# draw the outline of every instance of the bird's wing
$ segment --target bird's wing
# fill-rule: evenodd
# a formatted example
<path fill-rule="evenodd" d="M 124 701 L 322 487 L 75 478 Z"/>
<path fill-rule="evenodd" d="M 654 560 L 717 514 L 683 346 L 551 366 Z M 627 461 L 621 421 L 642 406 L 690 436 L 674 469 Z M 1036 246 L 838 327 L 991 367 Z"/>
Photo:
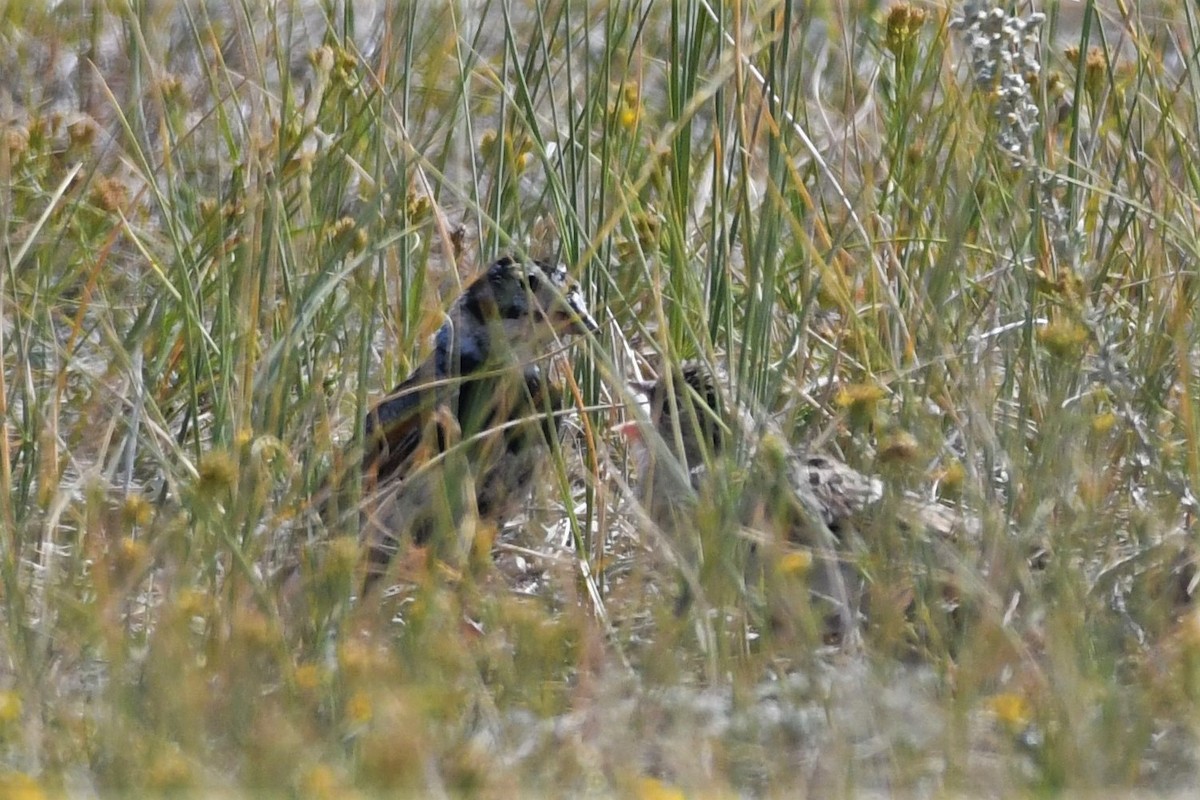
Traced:
<path fill-rule="evenodd" d="M 362 466 L 364 473 L 373 484 L 381 484 L 404 478 L 412 469 L 421 449 L 422 442 L 430 435 L 432 427 L 437 439 L 436 449 L 444 449 L 446 432 L 435 422 L 445 416 L 437 414 L 439 406 L 446 404 L 450 398 L 451 387 L 431 383 L 431 370 L 419 368 L 369 412 L 365 423 Z"/>
<path fill-rule="evenodd" d="M 981 523 L 979 518 L 959 508 L 919 497 L 913 494 L 906 494 L 904 501 L 899 510 L 901 521 L 918 529 L 920 533 L 931 536 L 938 540 L 950 542 L 960 541 L 977 542 L 981 534 Z"/>
<path fill-rule="evenodd" d="M 799 480 L 809 486 L 824 508 L 826 515 L 825 522 L 835 531 L 841 522 L 852 518 L 879 502 L 883 496 L 883 483 L 877 478 L 868 476 L 831 457 L 818 454 L 800 454 L 797 463 Z M 896 510 L 901 524 L 923 535 L 929 535 L 942 540 L 954 540 L 964 536 L 971 540 L 979 534 L 979 520 L 961 510 L 907 493 Z"/>
<path fill-rule="evenodd" d="M 800 453 L 795 463 L 795 476 L 798 482 L 807 487 L 823 505 L 826 524 L 836 528 L 838 522 L 849 518 L 882 498 L 883 492 L 882 484 L 879 479 L 866 476 L 840 461 L 824 455 L 812 453 Z"/>

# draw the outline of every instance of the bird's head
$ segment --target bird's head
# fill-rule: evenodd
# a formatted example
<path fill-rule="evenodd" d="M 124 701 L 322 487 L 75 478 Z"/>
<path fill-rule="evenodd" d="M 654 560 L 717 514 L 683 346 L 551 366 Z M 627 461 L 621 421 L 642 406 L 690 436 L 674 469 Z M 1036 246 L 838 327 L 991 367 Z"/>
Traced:
<path fill-rule="evenodd" d="M 631 388 L 645 395 L 648 403 L 647 412 L 654 432 L 643 431 L 639 422 L 626 423 L 618 429 L 635 445 L 639 455 L 648 456 L 662 448 L 691 470 L 725 452 L 729 430 L 729 421 L 717 375 L 707 366 L 698 362 L 686 362 L 669 375 L 664 374 L 652 380 L 631 383 Z"/>
<path fill-rule="evenodd" d="M 491 265 L 483 279 L 505 331 L 511 338 L 543 343 L 563 335 L 594 333 L 600 328 L 589 312 L 578 283 L 570 277 L 564 266 L 539 260 L 521 261 L 508 257 L 502 257 Z"/>
<path fill-rule="evenodd" d="M 599 327 L 589 312 L 578 283 L 571 278 L 563 266 L 535 260 L 522 261 L 506 256 L 494 261 L 485 272 L 469 284 L 450 310 L 449 319 L 438 333 L 437 348 L 445 364 L 439 364 L 439 372 L 450 371 L 450 363 L 457 363 L 462 371 L 471 371 L 502 353 L 514 355 L 520 360 L 534 360 L 546 354 L 546 348 L 561 336 L 598 332 Z"/>

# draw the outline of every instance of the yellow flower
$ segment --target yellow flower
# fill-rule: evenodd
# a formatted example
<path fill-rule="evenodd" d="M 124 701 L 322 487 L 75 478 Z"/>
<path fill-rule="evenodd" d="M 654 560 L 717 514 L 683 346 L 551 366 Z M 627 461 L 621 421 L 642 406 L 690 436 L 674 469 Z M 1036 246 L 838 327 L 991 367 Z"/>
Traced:
<path fill-rule="evenodd" d="M 0 691 L 0 725 L 6 725 L 19 720 L 22 712 L 22 702 L 20 697 L 16 692 L 10 691 Z"/>
<path fill-rule="evenodd" d="M 1117 419 L 1116 415 L 1110 411 L 1106 411 L 1094 415 L 1091 421 L 1091 428 L 1094 433 L 1101 434 L 1106 434 L 1116 425 Z"/>
<path fill-rule="evenodd" d="M 684 800 L 686 794 L 680 789 L 660 780 L 650 777 L 641 777 L 636 780 L 634 795 L 639 800 Z"/>
<path fill-rule="evenodd" d="M 192 777 L 191 767 L 183 755 L 176 750 L 172 749 L 164 752 L 155 757 L 149 767 L 147 775 L 147 782 L 149 786 L 160 791 L 178 791 L 184 789 L 191 783 Z"/>
<path fill-rule="evenodd" d="M 346 216 L 325 227 L 325 236 L 331 243 L 344 244 L 351 254 L 355 254 L 364 250 L 369 242 L 369 237 L 366 231 L 359 227 L 353 218 Z"/>
<path fill-rule="evenodd" d="M 33 777 L 19 772 L 0 772 L 0 796 L 12 800 L 43 800 L 47 796 Z"/>
<path fill-rule="evenodd" d="M 898 430 L 890 433 L 882 440 L 880 447 L 880 458 L 886 462 L 910 462 L 916 458 L 919 453 L 919 444 L 915 436 L 906 431 Z"/>
<path fill-rule="evenodd" d="M 255 609 L 240 609 L 234 614 L 231 625 L 233 634 L 239 642 L 249 647 L 257 649 L 270 647 L 275 643 L 276 637 L 270 621 L 263 613 Z"/>
<path fill-rule="evenodd" d="M 640 101 L 640 88 L 636 82 L 628 81 L 623 83 L 621 92 L 623 103 L 627 106 L 636 106 Z"/>
<path fill-rule="evenodd" d="M 1068 321 L 1049 322 L 1037 331 L 1037 338 L 1051 355 L 1061 358 L 1073 358 L 1082 354 L 1083 347 L 1087 342 L 1089 337 L 1087 329 L 1076 323 Z"/>
<path fill-rule="evenodd" d="M 845 386 L 841 388 L 835 397 L 835 404 L 847 411 L 852 425 L 859 427 L 867 425 L 873 420 L 878 402 L 885 397 L 884 388 L 874 383 L 859 383 Z"/>
<path fill-rule="evenodd" d="M 903 2 L 890 7 L 886 23 L 886 45 L 887 49 L 898 55 L 908 47 L 910 42 L 915 38 L 926 19 L 926 13 L 923 9 L 915 7 L 908 3 Z"/>
<path fill-rule="evenodd" d="M 331 798 L 344 796 L 340 789 L 335 773 L 328 765 L 318 764 L 307 769 L 303 775 L 300 782 L 301 792 L 303 796 L 315 798 Z"/>
<path fill-rule="evenodd" d="M 406 197 L 405 204 L 405 210 L 410 221 L 414 224 L 420 222 L 431 215 L 432 205 L 430 198 L 423 194 L 410 190 Z M 492 133 L 493 141 L 496 134 Z M 485 134 L 485 143 L 487 140 L 487 135 Z"/>
<path fill-rule="evenodd" d="M 779 560 L 777 567 L 779 573 L 788 576 L 801 576 L 807 573 L 811 568 L 813 561 L 812 553 L 807 550 L 793 550 L 783 555 Z"/>
<path fill-rule="evenodd" d="M 353 694 L 349 699 L 346 706 L 346 720 L 352 724 L 359 725 L 367 723 L 372 719 L 373 713 L 373 705 L 370 698 L 362 691 Z"/>
<path fill-rule="evenodd" d="M 640 118 L 641 110 L 640 86 L 636 82 L 628 81 L 623 83 L 618 87 L 614 87 L 617 95 L 616 99 L 610 103 L 607 110 L 616 120 L 619 126 L 628 130 L 633 129 Z"/>
<path fill-rule="evenodd" d="M 338 650 L 338 661 L 339 667 L 346 679 L 352 681 L 362 679 L 372 680 L 377 678 L 386 668 L 389 662 L 384 654 L 362 641 L 350 640 L 343 644 Z"/>
<path fill-rule="evenodd" d="M 236 448 L 240 449 L 245 447 L 250 444 L 254 437 L 253 429 L 249 427 L 244 427 L 236 432 L 234 439 L 234 444 Z"/>
<path fill-rule="evenodd" d="M 232 489 L 237 484 L 237 464 L 229 452 L 221 450 L 207 453 L 201 458 L 198 468 L 198 488 L 202 495 L 212 495 L 219 492 Z"/>
<path fill-rule="evenodd" d="M 144 543 L 131 537 L 123 537 L 119 542 L 114 555 L 113 565 L 117 574 L 126 576 L 142 568 L 148 557 L 148 549 Z"/>
<path fill-rule="evenodd" d="M 1059 270 L 1052 276 L 1042 269 L 1033 270 L 1037 290 L 1048 295 L 1059 296 L 1069 299 L 1078 299 L 1082 297 L 1085 291 L 1084 281 L 1078 274 L 1069 269 L 1064 268 Z"/>
<path fill-rule="evenodd" d="M 321 668 L 314 664 L 303 664 L 296 668 L 294 675 L 294 681 L 296 688 L 303 692 L 311 692 L 317 689 L 320 685 L 322 681 L 322 672 Z"/>
<path fill-rule="evenodd" d="M 948 464 L 937 473 L 936 477 L 941 493 L 953 494 L 960 491 L 966 478 L 966 471 L 964 465 L 959 461 L 955 460 Z"/>
<path fill-rule="evenodd" d="M 144 526 L 150 522 L 153 512 L 153 508 L 150 502 L 142 493 L 129 494 L 125 499 L 121 511 L 123 520 L 127 526 Z"/>
<path fill-rule="evenodd" d="M 185 588 L 179 592 L 176 601 L 176 607 L 181 615 L 187 618 L 202 617 L 211 612 L 212 604 L 208 595 L 202 591 L 192 588 Z"/>
<path fill-rule="evenodd" d="M 1031 720 L 1031 709 L 1026 699 L 1020 695 L 1009 692 L 995 695 L 987 701 L 988 710 L 994 715 L 997 720 L 1010 730 L 1019 731 L 1028 726 Z"/>
<path fill-rule="evenodd" d="M 883 388 L 874 383 L 859 383 L 857 384 L 850 384 L 840 389 L 835 399 L 836 404 L 840 407 L 852 410 L 856 409 L 873 410 L 875 405 L 885 396 Z"/>
<path fill-rule="evenodd" d="M 480 150 L 485 156 L 489 156 L 494 152 L 498 138 L 497 130 L 489 129 L 482 134 L 480 142 Z"/>

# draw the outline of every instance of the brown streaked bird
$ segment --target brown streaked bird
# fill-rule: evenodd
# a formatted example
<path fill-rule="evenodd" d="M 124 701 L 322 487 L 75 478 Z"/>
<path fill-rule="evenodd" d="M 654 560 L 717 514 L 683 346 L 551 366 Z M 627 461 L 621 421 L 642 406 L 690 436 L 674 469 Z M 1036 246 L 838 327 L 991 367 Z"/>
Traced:
<path fill-rule="evenodd" d="M 468 285 L 448 310 L 447 319 L 435 336 L 434 351 L 367 416 L 362 447 L 363 498 L 361 534 L 368 560 L 363 595 L 381 577 L 406 538 L 419 545 L 437 544 L 454 549 L 456 543 L 434 540 L 445 535 L 472 537 L 462 526 L 478 521 L 497 529 L 520 510 L 547 459 L 549 438 L 556 433 L 554 413 L 561 407 L 561 398 L 537 364 L 561 337 L 598 331 L 578 286 L 561 265 L 502 257 Z"/>
<path fill-rule="evenodd" d="M 622 427 L 637 444 L 637 458 L 644 496 L 653 503 L 648 509 L 656 522 L 666 522 L 668 506 L 692 495 L 704 480 L 708 465 L 718 456 L 734 454 L 741 447 L 741 459 L 748 464 L 760 459 L 772 470 L 783 467 L 783 479 L 800 497 L 800 502 L 836 536 L 856 517 L 883 498 L 883 484 L 879 479 L 867 476 L 834 457 L 787 445 L 782 433 L 768 420 L 759 419 L 730 400 L 727 377 L 700 362 L 684 362 L 673 375 L 631 384 L 632 388 L 648 396 L 650 420 L 656 434 L 650 442 L 634 423 Z M 978 523 L 941 504 L 908 497 L 903 508 L 905 525 L 920 524 L 927 532 L 951 539 L 973 530 Z M 811 541 L 812 532 L 792 531 L 793 541 Z M 783 456 L 785 465 L 774 463 Z M 661 492 L 653 489 L 657 481 Z"/>
<path fill-rule="evenodd" d="M 650 427 L 643 431 L 639 423 L 629 423 L 621 428 L 633 442 L 642 504 L 651 520 L 669 534 L 695 526 L 695 514 L 703 496 L 736 476 L 737 524 L 785 543 L 809 547 L 815 558 L 813 577 L 814 592 L 834 604 L 838 629 L 843 631 L 858 609 L 859 579 L 841 557 L 856 520 L 884 497 L 882 481 L 865 475 L 833 457 L 791 447 L 777 428 L 763 415 L 750 414 L 746 404 L 733 402 L 727 377 L 704 364 L 687 361 L 669 374 L 631 386 L 648 397 Z M 979 524 L 947 507 L 915 498 L 905 498 L 898 511 L 901 524 L 947 540 L 975 530 Z"/>

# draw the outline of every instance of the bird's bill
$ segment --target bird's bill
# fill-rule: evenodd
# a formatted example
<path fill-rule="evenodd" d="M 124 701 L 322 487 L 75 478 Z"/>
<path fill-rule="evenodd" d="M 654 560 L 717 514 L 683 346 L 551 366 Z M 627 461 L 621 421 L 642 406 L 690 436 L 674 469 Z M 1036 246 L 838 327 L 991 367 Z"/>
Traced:
<path fill-rule="evenodd" d="M 573 334 L 582 335 L 589 333 L 595 334 L 599 332 L 600 326 L 589 312 L 581 292 L 577 288 L 573 288 L 566 293 L 564 300 L 567 311 L 566 318 L 566 331 Z"/>
<path fill-rule="evenodd" d="M 635 420 L 621 423 L 615 425 L 611 428 L 612 432 L 624 438 L 631 443 L 645 443 L 645 438 L 642 429 L 642 424 Z"/>

